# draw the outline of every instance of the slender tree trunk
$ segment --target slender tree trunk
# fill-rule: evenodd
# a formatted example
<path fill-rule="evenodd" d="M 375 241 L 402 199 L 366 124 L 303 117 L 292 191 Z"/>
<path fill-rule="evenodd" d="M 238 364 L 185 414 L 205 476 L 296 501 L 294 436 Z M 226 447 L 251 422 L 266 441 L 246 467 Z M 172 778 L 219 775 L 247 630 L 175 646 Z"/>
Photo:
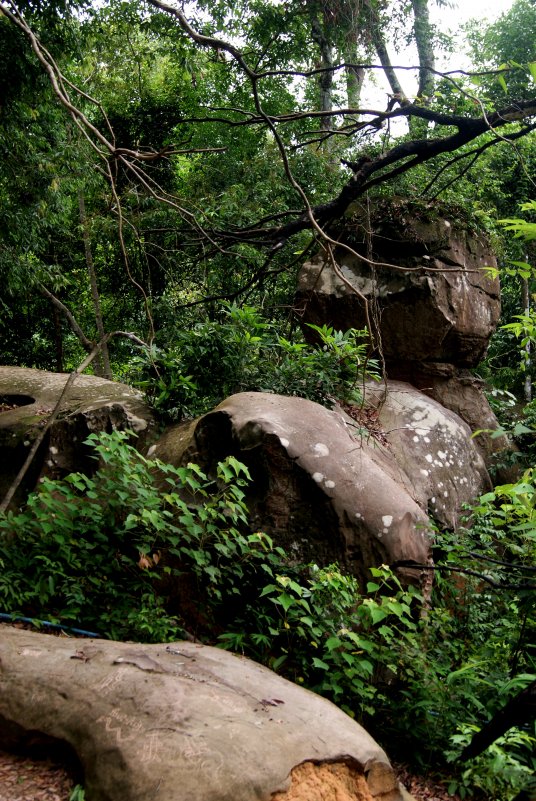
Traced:
<path fill-rule="evenodd" d="M 359 108 L 362 88 L 365 75 L 364 67 L 350 66 L 346 68 L 346 85 L 348 108 Z M 349 42 L 344 54 L 344 61 L 348 64 L 357 64 L 359 60 L 357 42 Z"/>
<path fill-rule="evenodd" d="M 531 361 L 531 343 L 529 337 L 525 346 L 526 355 L 524 363 L 525 367 L 524 395 L 526 403 L 529 403 L 532 399 Z M 524 313 L 528 317 L 530 314 L 530 296 L 528 280 L 527 278 L 522 278 L 522 298 Z M 528 261 L 528 255 L 525 260 Z"/>
<path fill-rule="evenodd" d="M 81 225 L 84 244 L 86 264 L 89 278 L 94 309 L 95 319 L 98 337 L 101 342 L 104 338 L 105 334 L 100 303 L 100 298 L 97 285 L 96 276 L 92 254 L 84 199 L 82 191 L 79 191 L 78 196 L 80 221 Z M 112 380 L 112 374 L 109 359 L 109 354 L 107 344 L 104 344 L 101 350 L 101 357 L 96 360 L 95 372 L 105 378 Z"/>
<path fill-rule="evenodd" d="M 419 59 L 419 79 L 418 96 L 424 103 L 428 103 L 434 92 L 435 86 L 435 75 L 433 71 L 435 68 L 435 58 L 433 36 L 433 31 L 429 17 L 428 0 L 412 0 L 412 6 L 414 14 L 414 33 Z"/>
<path fill-rule="evenodd" d="M 373 0 L 365 0 L 364 4 L 368 12 L 370 23 L 370 37 L 374 48 L 377 54 L 394 97 L 402 104 L 408 103 L 407 97 L 403 89 L 393 68 L 382 31 L 382 24 L 379 18 L 377 9 Z"/>
<path fill-rule="evenodd" d="M 320 7 L 314 0 L 307 0 L 310 18 L 312 39 L 318 47 L 320 52 L 319 67 L 324 70 L 319 76 L 318 82 L 319 88 L 319 110 L 328 112 L 333 110 L 332 94 L 333 90 L 333 49 L 327 33 L 328 26 L 325 17 L 325 9 L 323 3 Z M 321 118 L 320 125 L 321 130 L 328 131 L 332 129 L 332 117 Z M 319 10 L 322 12 L 320 20 Z"/>
<path fill-rule="evenodd" d="M 56 371 L 60 373 L 64 372 L 64 356 L 63 351 L 62 328 L 60 314 L 58 308 L 52 303 L 52 311 L 54 331 L 55 355 L 56 367 Z"/>

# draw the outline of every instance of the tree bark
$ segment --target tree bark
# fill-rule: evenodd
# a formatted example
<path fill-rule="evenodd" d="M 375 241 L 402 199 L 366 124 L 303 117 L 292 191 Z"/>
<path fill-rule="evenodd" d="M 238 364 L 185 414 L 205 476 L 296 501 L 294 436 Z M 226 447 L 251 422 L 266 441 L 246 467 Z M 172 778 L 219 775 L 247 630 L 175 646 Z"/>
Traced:
<path fill-rule="evenodd" d="M 475 734 L 469 744 L 460 755 L 460 761 L 464 762 L 477 756 L 485 750 L 498 738 L 511 728 L 515 726 L 520 726 L 533 721 L 536 714 L 536 680 L 514 697 L 485 724 L 480 731 Z"/>
<path fill-rule="evenodd" d="M 428 103 L 433 94 L 435 87 L 435 76 L 433 71 L 435 68 L 435 58 L 433 38 L 433 31 L 429 17 L 428 0 L 412 0 L 412 4 L 414 15 L 414 33 L 419 59 L 419 77 L 418 96 L 423 102 Z"/>
<path fill-rule="evenodd" d="M 361 93 L 365 75 L 365 68 L 356 66 L 348 66 L 346 69 L 346 86 L 348 107 L 358 109 L 360 104 Z M 357 64 L 359 60 L 357 42 L 350 42 L 347 47 L 344 54 L 344 59 L 347 64 Z"/>
<path fill-rule="evenodd" d="M 525 371 L 524 392 L 525 402 L 530 403 L 532 399 L 531 361 L 531 342 L 529 337 L 527 340 L 525 347 L 525 354 L 524 365 Z M 528 317 L 530 314 L 530 296 L 528 280 L 527 278 L 522 278 L 522 291 L 523 313 Z M 528 261 L 528 256 L 526 256 L 526 261 Z"/>
<path fill-rule="evenodd" d="M 312 39 L 318 47 L 320 52 L 319 66 L 324 71 L 320 73 L 318 81 L 319 89 L 319 111 L 330 112 L 333 107 L 332 93 L 333 89 L 333 49 L 327 33 L 326 9 L 323 3 L 318 6 L 314 0 L 308 0 L 307 4 L 311 22 L 311 29 Z M 332 127 L 332 117 L 323 117 L 320 122 L 320 130 L 329 131 Z"/>
<path fill-rule="evenodd" d="M 91 248 L 87 218 L 83 194 L 80 190 L 78 194 L 79 212 L 80 220 L 84 244 L 86 265 L 89 278 L 97 331 L 99 342 L 104 340 L 105 334 L 95 270 L 94 265 Z M 111 380 L 112 376 L 110 365 L 108 347 L 105 341 L 102 347 L 100 356 L 96 361 L 95 372 L 102 377 Z"/>

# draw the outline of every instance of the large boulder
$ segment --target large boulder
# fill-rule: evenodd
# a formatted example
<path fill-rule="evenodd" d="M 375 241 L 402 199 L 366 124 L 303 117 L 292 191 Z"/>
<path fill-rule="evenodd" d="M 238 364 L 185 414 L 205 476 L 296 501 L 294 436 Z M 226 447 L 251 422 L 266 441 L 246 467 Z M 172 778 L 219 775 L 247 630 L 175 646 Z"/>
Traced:
<path fill-rule="evenodd" d="M 368 210 L 356 208 L 332 233 L 342 245 L 334 249 L 335 268 L 330 256 L 321 251 L 301 268 L 296 299 L 305 323 L 328 324 L 338 329 L 369 327 L 388 378 L 409 382 L 460 416 L 472 430 L 498 429 L 498 423 L 477 380 L 469 372 L 482 358 L 500 317 L 499 278 L 487 269 L 497 267 L 496 259 L 487 240 L 441 205 L 413 203 L 394 198 L 375 201 Z M 503 453 L 513 449 L 505 437 L 494 438 L 482 433 L 477 444 L 488 467 L 504 461 Z M 509 471 L 498 476 L 505 480 L 512 477 Z M 306 336 L 314 338 L 313 332 L 305 326 Z"/>
<path fill-rule="evenodd" d="M 428 511 L 435 521 L 448 528 L 457 528 L 464 506 L 492 487 L 484 460 L 471 436 L 471 430 L 459 416 L 407 383 L 390 381 L 385 385 L 368 385 L 366 396 L 368 404 L 378 410 L 378 419 L 386 435 L 395 462 L 409 481 L 420 506 Z"/>
<path fill-rule="evenodd" d="M 70 387 L 62 402 L 60 415 L 52 425 L 38 451 L 14 500 L 21 503 L 42 477 L 59 478 L 72 471 L 93 472 L 95 468 L 89 449 L 82 444 L 91 432 L 132 429 L 138 436 L 137 443 L 141 448 L 155 432 L 155 422 L 149 408 L 143 401 L 141 393 L 125 385 L 93 376 L 80 375 Z M 55 407 L 69 376 L 30 368 L 0 367 L 0 458 L 2 465 L 0 476 L 0 500 L 4 496 L 25 460 L 29 451 Z"/>
<path fill-rule="evenodd" d="M 455 367 L 451 364 L 437 362 L 424 365 L 418 363 L 392 364 L 390 368 L 390 376 L 408 382 L 439 403 L 445 408 L 455 412 L 469 427 L 472 433 L 476 435 L 474 441 L 488 468 L 492 468 L 496 479 L 501 483 L 515 481 L 520 471 L 515 466 L 515 453 L 518 451 L 506 434 L 498 435 L 499 423 L 484 392 L 484 382 L 467 369 Z"/>
<path fill-rule="evenodd" d="M 390 200 L 373 205 L 369 220 L 361 211 L 347 218 L 333 234 L 343 244 L 335 249 L 334 258 L 345 281 L 335 271 L 327 253 L 322 251 L 302 266 L 299 276 L 297 302 L 303 309 L 303 322 L 331 325 L 337 329 L 362 328 L 369 322 L 381 321 L 373 332 L 389 370 L 390 362 L 446 362 L 465 367 L 476 366 L 483 356 L 500 315 L 499 280 L 490 276 L 486 268 L 497 266 L 496 259 L 485 237 L 475 234 L 459 222 L 447 218 L 439 206 L 426 207 Z M 375 268 L 361 258 L 361 254 L 377 263 Z M 370 312 L 366 315 L 364 297 L 370 303 Z"/>
<path fill-rule="evenodd" d="M 74 641 L 2 626 L 0 640 L 0 747 L 19 747 L 42 736 L 69 744 L 81 762 L 87 801 L 311 801 L 402 801 L 403 795 L 384 752 L 361 726 L 325 699 L 295 685 L 250 660 L 211 647 L 183 642 L 166 645 L 138 645 L 97 640 Z"/>
<path fill-rule="evenodd" d="M 322 564 L 338 561 L 364 582 L 369 578 L 368 569 L 379 564 L 411 560 L 423 564 L 430 556 L 428 509 L 445 525 L 455 525 L 462 506 L 489 486 L 488 474 L 466 426 L 458 417 L 410 386 L 396 383 L 384 394 L 383 386 L 366 390 L 381 430 L 369 432 L 363 410 L 354 409 L 354 419 L 341 409 L 332 411 L 305 399 L 260 393 L 240 393 L 225 400 L 216 409 L 193 422 L 168 429 L 152 449 L 152 454 L 176 466 L 192 460 L 210 471 L 219 460 L 232 453 L 249 467 L 253 479 L 248 498 L 253 526 L 268 533 L 295 558 Z"/>

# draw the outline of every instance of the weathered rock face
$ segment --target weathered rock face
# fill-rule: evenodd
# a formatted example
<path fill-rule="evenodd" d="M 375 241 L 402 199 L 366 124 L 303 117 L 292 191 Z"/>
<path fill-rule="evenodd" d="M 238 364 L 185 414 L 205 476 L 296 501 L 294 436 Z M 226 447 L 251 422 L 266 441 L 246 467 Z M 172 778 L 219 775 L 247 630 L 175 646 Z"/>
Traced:
<path fill-rule="evenodd" d="M 253 526 L 270 534 L 296 558 L 325 564 L 336 559 L 364 582 L 369 578 L 368 567 L 409 559 L 421 563 L 429 559 L 428 508 L 446 525 L 454 525 L 462 506 L 489 486 L 487 472 L 463 421 L 408 385 L 395 384 L 385 398 L 381 388 L 370 388 L 370 401 L 380 407 L 379 418 L 385 432 L 380 442 L 339 409 L 333 412 L 307 400 L 260 393 L 241 393 L 230 397 L 212 412 L 187 425 L 170 428 L 155 445 L 154 455 L 175 465 L 194 460 L 210 470 L 216 462 L 231 453 L 248 465 L 253 478 L 249 501 Z M 440 484 L 443 488 L 440 500 L 435 489 Z"/>
<path fill-rule="evenodd" d="M 335 258 L 344 277 L 364 297 L 377 303 L 381 324 L 382 352 L 388 364 L 391 360 L 415 362 L 441 361 L 467 367 L 476 365 L 481 359 L 500 316 L 499 279 L 489 277 L 483 268 L 496 266 L 496 259 L 486 241 L 455 227 L 447 218 L 411 218 L 408 213 L 397 213 L 394 204 L 378 208 L 374 215 L 370 258 L 383 264 L 373 272 L 368 264 L 341 247 L 335 251 Z M 344 330 L 352 327 L 363 328 L 367 323 L 362 300 L 337 275 L 322 253 L 303 266 L 299 277 L 298 296 L 305 309 L 305 321 L 317 324 L 327 323 Z M 365 252 L 364 221 L 352 218 L 336 235 L 360 254 Z M 382 208 L 391 214 L 382 218 Z M 398 269 L 389 268 L 386 264 L 395 264 Z"/>
<path fill-rule="evenodd" d="M 358 214 L 346 220 L 334 235 L 356 252 L 352 254 L 342 246 L 335 250 L 334 256 L 345 281 L 335 271 L 322 252 L 302 267 L 296 301 L 303 310 L 303 321 L 318 324 L 328 323 L 338 329 L 371 327 L 390 379 L 408 381 L 461 416 L 472 430 L 498 427 L 498 423 L 477 381 L 469 382 L 467 368 L 476 366 L 482 358 L 500 315 L 499 281 L 488 276 L 486 269 L 497 264 L 488 242 L 448 219 L 438 206 L 428 209 L 393 200 L 379 202 L 372 207 L 370 223 Z M 482 437 L 478 444 L 489 465 L 492 453 L 509 448 L 508 442 Z M 380 264 L 374 269 L 360 258 L 361 253 Z M 368 314 L 365 310 L 364 298 L 368 303 Z M 370 240 L 365 233 L 371 228 Z"/>
<path fill-rule="evenodd" d="M 494 432 L 500 426 L 483 391 L 483 382 L 466 369 L 458 368 L 451 364 L 436 363 L 423 365 L 415 363 L 399 366 L 391 365 L 390 372 L 392 376 L 408 382 L 439 403 L 444 407 L 456 413 L 469 427 L 472 432 L 481 431 L 474 441 L 487 466 L 493 465 L 495 455 L 503 454 L 507 451 L 514 451 L 513 445 L 505 435 L 492 437 L 488 432 Z M 498 481 L 506 483 L 515 480 L 517 470 L 504 467 L 496 471 Z"/>
<path fill-rule="evenodd" d="M 12 747 L 39 733 L 70 744 L 82 762 L 87 801 L 274 801 L 402 801 L 403 796 L 384 752 L 361 727 L 332 704 L 247 659 L 211 647 L 181 642 L 170 645 L 136 645 L 97 640 L 72 641 L 2 626 L 0 641 L 0 745 Z"/>
<path fill-rule="evenodd" d="M 155 428 L 153 416 L 139 393 L 128 386 L 92 376 L 78 376 L 63 400 L 61 414 L 51 427 L 28 472 L 16 499 L 21 501 L 33 490 L 42 476 L 57 478 L 73 471 L 92 472 L 95 467 L 83 442 L 91 432 L 131 429 L 137 433 L 140 447 L 151 436 Z M 25 460 L 28 452 L 55 406 L 68 378 L 67 374 L 52 373 L 28 368 L 0 367 L 0 401 L 10 408 L 0 414 L 0 460 L 3 466 L 0 476 L 0 499 L 4 496 Z"/>
<path fill-rule="evenodd" d="M 368 385 L 366 395 L 367 402 L 378 409 L 379 419 L 387 437 L 394 459 L 399 467 L 409 479 L 415 496 L 422 508 L 426 509 L 441 525 L 450 528 L 457 528 L 462 508 L 492 486 L 483 459 L 475 443 L 470 437 L 470 430 L 461 418 L 407 383 L 388 381 L 388 387 Z"/>

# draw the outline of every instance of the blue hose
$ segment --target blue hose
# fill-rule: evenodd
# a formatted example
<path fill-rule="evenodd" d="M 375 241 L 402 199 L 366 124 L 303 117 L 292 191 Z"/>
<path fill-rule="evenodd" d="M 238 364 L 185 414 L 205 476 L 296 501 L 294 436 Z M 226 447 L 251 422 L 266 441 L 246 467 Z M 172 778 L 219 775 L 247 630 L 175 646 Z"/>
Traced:
<path fill-rule="evenodd" d="M 0 620 L 5 620 L 11 622 L 22 622 L 41 626 L 55 630 L 63 630 L 81 636 L 93 638 L 102 638 L 102 635 L 94 632 L 90 632 L 85 630 L 54 623 L 33 618 L 23 617 L 17 615 L 13 615 L 9 613 L 0 613 Z"/>

